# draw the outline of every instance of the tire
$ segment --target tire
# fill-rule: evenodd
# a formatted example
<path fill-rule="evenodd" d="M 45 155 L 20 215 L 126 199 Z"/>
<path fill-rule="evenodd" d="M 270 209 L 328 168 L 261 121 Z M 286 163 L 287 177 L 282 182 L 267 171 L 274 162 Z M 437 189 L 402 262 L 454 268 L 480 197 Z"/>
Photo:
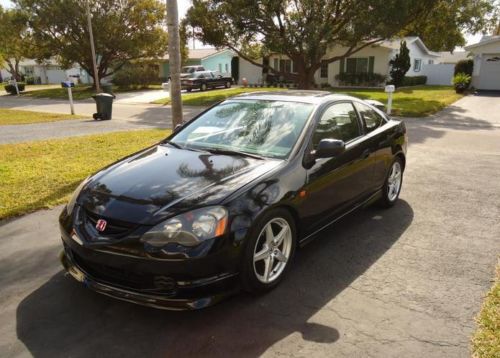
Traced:
<path fill-rule="evenodd" d="M 226 88 L 230 88 L 231 86 L 231 82 L 227 81 L 224 86 Z"/>
<path fill-rule="evenodd" d="M 191 88 L 187 88 L 187 92 L 191 92 L 193 90 Z"/>
<path fill-rule="evenodd" d="M 382 197 L 379 202 L 381 206 L 385 208 L 389 208 L 393 206 L 397 202 L 402 187 L 403 179 L 403 163 L 401 157 L 396 157 L 392 163 L 383 186 Z"/>
<path fill-rule="evenodd" d="M 200 86 L 200 91 L 206 91 L 207 89 L 207 85 L 204 83 L 203 82 Z"/>
<path fill-rule="evenodd" d="M 296 246 L 296 228 L 294 220 L 291 214 L 285 209 L 279 208 L 268 211 L 259 218 L 254 225 L 246 244 L 243 256 L 241 275 L 242 286 L 246 291 L 256 294 L 266 292 L 273 289 L 280 283 L 292 264 Z M 277 244 L 268 240 L 268 226 L 270 225 L 275 239 L 280 236 L 281 230 L 285 230 Z M 256 260 L 259 253 L 261 258 Z M 267 245 L 271 242 L 270 249 Z"/>

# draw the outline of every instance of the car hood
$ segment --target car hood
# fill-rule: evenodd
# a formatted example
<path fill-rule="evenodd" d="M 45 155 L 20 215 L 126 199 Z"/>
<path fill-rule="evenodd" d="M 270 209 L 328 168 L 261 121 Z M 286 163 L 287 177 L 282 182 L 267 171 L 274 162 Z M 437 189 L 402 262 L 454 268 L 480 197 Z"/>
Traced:
<path fill-rule="evenodd" d="M 242 186 L 260 177 L 279 165 L 283 161 L 268 159 L 263 160 L 238 156 L 221 155 L 157 145 L 144 151 L 113 164 L 94 175 L 79 195 L 78 203 L 86 209 L 102 217 L 140 224 L 154 224 L 177 213 L 194 207 L 217 204 Z"/>

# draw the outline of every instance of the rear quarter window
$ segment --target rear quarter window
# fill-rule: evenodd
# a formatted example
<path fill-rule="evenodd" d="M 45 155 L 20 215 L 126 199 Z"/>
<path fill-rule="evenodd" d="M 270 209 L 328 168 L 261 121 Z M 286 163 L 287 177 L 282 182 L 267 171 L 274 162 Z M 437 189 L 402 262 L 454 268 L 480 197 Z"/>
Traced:
<path fill-rule="evenodd" d="M 355 106 L 363 122 L 368 133 L 378 128 L 383 125 L 385 122 L 385 118 L 375 111 L 375 110 L 368 106 L 358 102 L 355 102 Z"/>

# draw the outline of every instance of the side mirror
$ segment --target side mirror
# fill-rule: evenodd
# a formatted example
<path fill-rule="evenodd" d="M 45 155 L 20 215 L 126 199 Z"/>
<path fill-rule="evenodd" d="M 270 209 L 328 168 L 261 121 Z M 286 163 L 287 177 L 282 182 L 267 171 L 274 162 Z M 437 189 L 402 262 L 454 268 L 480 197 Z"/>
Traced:
<path fill-rule="evenodd" d="M 345 151 L 345 145 L 344 141 L 336 139 L 322 139 L 319 143 L 317 149 L 313 153 L 314 157 L 319 158 L 328 158 L 335 157 L 341 154 Z"/>

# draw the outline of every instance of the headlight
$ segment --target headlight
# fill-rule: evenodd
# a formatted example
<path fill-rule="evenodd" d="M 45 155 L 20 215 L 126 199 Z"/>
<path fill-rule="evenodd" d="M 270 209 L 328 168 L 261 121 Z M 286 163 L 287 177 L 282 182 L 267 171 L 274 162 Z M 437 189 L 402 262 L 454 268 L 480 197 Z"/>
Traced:
<path fill-rule="evenodd" d="M 71 198 L 67 204 L 66 208 L 67 210 L 68 215 L 72 215 L 71 214 L 73 210 L 77 199 L 81 191 L 85 185 L 89 180 L 90 176 L 89 176 L 80 183 L 73 193 Z"/>
<path fill-rule="evenodd" d="M 198 245 L 205 240 L 219 236 L 225 233 L 228 220 L 227 210 L 224 207 L 217 206 L 194 210 L 177 216 L 167 220 L 157 225 L 144 234 L 141 238 L 141 242 L 156 248 L 165 246 L 170 243 L 176 243 L 181 245 L 190 247 Z"/>

